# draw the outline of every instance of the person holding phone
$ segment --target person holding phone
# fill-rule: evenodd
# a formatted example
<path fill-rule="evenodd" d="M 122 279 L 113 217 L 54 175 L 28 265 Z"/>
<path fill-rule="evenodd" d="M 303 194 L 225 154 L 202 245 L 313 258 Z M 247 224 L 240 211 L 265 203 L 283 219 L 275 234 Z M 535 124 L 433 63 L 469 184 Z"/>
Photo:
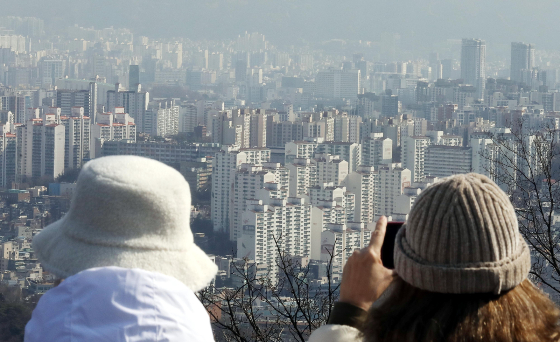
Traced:
<path fill-rule="evenodd" d="M 371 342 L 398 341 L 464 342 L 477 341 L 560 341 L 560 312 L 551 300 L 527 279 L 531 264 L 530 251 L 519 230 L 515 211 L 506 194 L 489 178 L 478 174 L 465 174 L 449 177 L 429 187 L 419 195 L 406 223 L 399 231 L 394 242 L 394 271 L 385 267 L 381 259 L 381 251 L 386 231 L 387 219 L 381 216 L 371 238 L 369 246 L 351 256 L 344 267 L 339 301 L 335 306 L 328 323 L 313 332 L 309 341 L 364 341 Z"/>

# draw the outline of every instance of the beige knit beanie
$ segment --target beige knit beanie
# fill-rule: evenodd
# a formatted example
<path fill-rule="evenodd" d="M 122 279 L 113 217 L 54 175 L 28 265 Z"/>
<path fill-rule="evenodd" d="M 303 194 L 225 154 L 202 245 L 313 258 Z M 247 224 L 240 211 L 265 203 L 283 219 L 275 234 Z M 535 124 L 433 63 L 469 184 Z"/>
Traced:
<path fill-rule="evenodd" d="M 446 178 L 423 191 L 416 200 L 407 222 L 397 235 L 395 242 L 394 258 L 396 272 L 406 282 L 421 289 L 442 293 L 493 293 L 498 294 L 513 288 L 526 279 L 531 266 L 530 250 L 519 232 L 515 211 L 506 194 L 490 179 L 482 175 L 472 173 Z"/>

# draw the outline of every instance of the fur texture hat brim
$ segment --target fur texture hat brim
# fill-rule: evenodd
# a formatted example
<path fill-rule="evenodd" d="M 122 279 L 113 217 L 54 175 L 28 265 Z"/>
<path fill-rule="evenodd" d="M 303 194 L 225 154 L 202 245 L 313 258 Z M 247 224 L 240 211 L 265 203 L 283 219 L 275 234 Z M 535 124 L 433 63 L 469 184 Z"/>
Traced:
<path fill-rule="evenodd" d="M 121 246 L 93 244 L 70 236 L 64 232 L 73 224 L 67 220 L 66 216 L 60 220 L 48 226 L 33 238 L 33 248 L 44 269 L 62 278 L 66 278 L 86 269 L 97 267 L 114 266 L 125 268 L 137 268 L 169 275 L 181 281 L 193 291 L 198 291 L 209 285 L 217 272 L 217 265 L 197 246 L 193 244 L 185 250 L 145 249 L 125 247 Z"/>

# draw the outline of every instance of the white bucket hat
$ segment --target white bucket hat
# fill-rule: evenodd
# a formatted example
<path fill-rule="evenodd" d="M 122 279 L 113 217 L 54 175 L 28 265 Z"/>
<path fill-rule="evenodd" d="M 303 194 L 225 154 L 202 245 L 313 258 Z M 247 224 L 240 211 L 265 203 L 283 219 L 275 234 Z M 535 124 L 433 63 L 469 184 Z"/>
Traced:
<path fill-rule="evenodd" d="M 66 278 L 83 270 L 96 267 L 115 266 L 126 268 L 138 268 L 170 275 L 181 281 L 193 291 L 198 291 L 209 284 L 217 272 L 217 267 L 200 248 L 195 245 L 190 227 L 190 214 L 191 196 L 188 184 L 179 172 L 155 160 L 133 156 L 112 156 L 92 160 L 85 165 L 80 173 L 69 211 L 62 219 L 48 226 L 33 239 L 33 249 L 45 269 L 60 277 Z"/>

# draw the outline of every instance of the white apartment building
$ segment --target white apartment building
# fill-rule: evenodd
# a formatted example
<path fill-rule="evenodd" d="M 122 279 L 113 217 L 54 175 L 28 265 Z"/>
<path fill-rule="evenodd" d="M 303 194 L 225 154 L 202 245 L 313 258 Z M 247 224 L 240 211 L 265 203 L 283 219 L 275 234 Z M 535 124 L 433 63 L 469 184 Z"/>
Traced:
<path fill-rule="evenodd" d="M 170 136 L 177 135 L 179 131 L 179 125 L 180 107 L 176 105 L 173 100 L 169 101 L 165 100 L 163 101 L 154 101 L 150 103 L 144 117 L 143 124 L 143 132 L 147 133 L 154 136 L 166 137 Z"/>
<path fill-rule="evenodd" d="M 491 179 L 495 180 L 495 171 L 496 166 L 494 162 L 497 155 L 497 147 L 491 139 L 487 138 L 472 138 L 470 141 L 472 161 L 472 172 L 473 172 L 485 175 Z"/>
<path fill-rule="evenodd" d="M 308 188 L 317 185 L 317 166 L 315 159 L 303 158 L 296 158 L 290 163 L 286 164 L 286 167 L 289 171 L 289 197 L 299 197 L 308 195 Z"/>
<path fill-rule="evenodd" d="M 242 164 L 236 172 L 235 177 L 229 216 L 230 240 L 235 241 L 241 236 L 241 214 L 246 208 L 246 204 L 247 200 L 256 198 L 255 193 L 259 190 L 263 188 L 265 183 L 274 182 L 276 177 L 273 173 L 263 170 L 262 166 L 258 166 L 250 164 Z"/>
<path fill-rule="evenodd" d="M 344 187 L 335 186 L 331 183 L 320 183 L 319 185 L 309 188 L 309 198 L 312 205 L 317 207 L 322 206 L 339 206 L 345 208 L 347 203 L 346 202 L 346 188 Z"/>
<path fill-rule="evenodd" d="M 424 172 L 426 176 L 439 177 L 446 177 L 457 174 L 468 173 L 472 171 L 472 149 L 468 147 L 452 146 L 436 145 L 430 145 L 426 151 Z"/>
<path fill-rule="evenodd" d="M 443 131 L 427 131 L 426 136 L 430 138 L 430 145 L 434 145 L 457 146 L 462 146 L 463 141 L 462 137 L 455 135 L 445 135 L 444 136 Z"/>
<path fill-rule="evenodd" d="M 238 146 L 230 146 L 224 145 L 222 151 L 218 152 L 213 160 L 212 184 L 211 215 L 215 231 L 229 232 L 232 234 L 233 227 L 230 226 L 230 220 L 229 216 L 231 213 L 230 204 L 233 203 L 233 197 L 236 173 L 239 167 L 243 164 L 248 164 L 260 166 L 270 161 L 270 150 L 265 148 L 249 149 L 238 149 Z M 286 175 L 286 184 L 288 184 L 288 179 Z"/>
<path fill-rule="evenodd" d="M 315 152 L 317 149 L 318 144 L 316 142 L 300 141 L 290 142 L 286 143 L 285 148 L 285 164 L 292 163 L 294 159 L 299 158 L 311 159 L 314 158 Z"/>
<path fill-rule="evenodd" d="M 212 179 L 211 202 L 211 215 L 214 231 L 225 232 L 229 232 L 229 218 L 231 195 L 233 191 L 236 170 L 242 164 L 247 162 L 247 156 L 245 152 L 238 151 L 236 147 L 228 146 L 224 146 L 222 151 L 216 153 L 212 163 Z"/>
<path fill-rule="evenodd" d="M 124 111 L 130 115 L 135 121 L 139 132 L 151 133 L 144 130 L 144 120 L 150 99 L 148 92 L 141 91 L 140 85 L 133 91 L 121 91 L 117 83 L 115 90 L 107 91 L 107 110 L 110 112 L 114 112 L 116 107 L 124 107 Z"/>
<path fill-rule="evenodd" d="M 330 133 L 327 121 L 333 121 L 331 120 L 318 120 L 320 121 L 303 122 L 302 133 L 303 138 L 321 138 L 327 141 L 334 140 L 334 128 L 332 133 L 332 138 L 330 139 Z M 326 119 L 332 119 L 331 117 Z"/>
<path fill-rule="evenodd" d="M 60 116 L 60 122 L 65 128 L 64 169 L 78 169 L 82 167 L 83 163 L 88 161 L 90 158 L 90 134 L 91 124 L 90 118 L 84 115 L 84 107 L 72 107 L 71 112 L 71 116 Z"/>
<path fill-rule="evenodd" d="M 36 178 L 47 177 L 54 179 L 64 173 L 65 149 L 65 125 L 47 122 L 45 125 L 43 119 L 33 119 L 25 125 L 18 126 L 16 135 L 18 152 L 19 157 L 16 168 L 18 177 L 23 176 Z"/>
<path fill-rule="evenodd" d="M 375 211 L 376 216 L 379 215 L 391 216 L 392 214 L 395 198 L 403 193 L 404 189 L 411 185 L 411 171 L 402 167 L 400 163 L 393 163 L 387 164 L 379 168 L 379 175 L 380 197 L 378 202 L 376 203 L 378 206 Z"/>
<path fill-rule="evenodd" d="M 355 206 L 356 198 L 355 194 L 347 191 L 345 187 L 334 187 L 331 182 L 309 188 L 310 197 L 309 198 L 314 210 L 317 209 L 322 213 L 314 217 L 314 222 L 318 223 L 324 230 L 327 223 L 336 223 L 355 222 Z"/>
<path fill-rule="evenodd" d="M 328 183 L 332 183 L 337 186 L 347 177 L 348 173 L 348 162 L 344 160 L 340 159 L 339 155 L 335 156 L 325 154 L 317 153 L 314 159 L 316 166 L 317 176 L 316 174 L 317 184 Z"/>
<path fill-rule="evenodd" d="M 360 222 L 351 222 L 346 224 L 328 224 L 326 230 L 321 233 L 321 261 L 329 261 L 333 255 L 333 262 L 336 271 L 340 272 L 348 259 L 355 250 L 359 250 L 369 245 L 372 231 L 371 226 Z"/>
<path fill-rule="evenodd" d="M 0 244 L 0 272 L 4 272 L 9 270 L 9 265 L 10 261 L 19 260 L 19 246 L 16 241 L 8 241 Z"/>
<path fill-rule="evenodd" d="M 280 189 L 275 189 L 276 193 L 272 193 L 273 198 L 280 196 L 283 198 L 287 198 L 289 182 L 288 177 L 289 170 L 276 163 L 264 163 L 264 166 L 248 164 L 242 164 L 236 172 L 234 186 L 232 196 L 232 204 L 230 207 L 230 240 L 235 241 L 241 236 L 242 227 L 241 224 L 241 213 L 246 210 L 247 201 L 250 199 L 259 199 L 256 196 L 257 191 L 264 188 L 266 183 L 274 183 L 279 185 Z"/>
<path fill-rule="evenodd" d="M 311 206 L 302 198 L 276 198 L 266 197 L 267 193 L 262 189 L 258 194 L 259 199 L 250 200 L 242 216 L 242 229 L 240 237 L 237 241 L 237 256 L 241 258 L 249 258 L 260 264 L 265 264 L 274 273 L 277 266 L 278 248 L 291 256 L 311 257 L 312 240 L 320 240 L 320 231 L 313 237 L 311 221 Z"/>
<path fill-rule="evenodd" d="M 354 216 L 356 221 L 368 223 L 374 221 L 376 217 L 375 209 L 378 205 L 380 195 L 379 172 L 375 171 L 374 167 L 360 166 L 357 170 L 349 174 L 343 183 L 347 190 L 355 194 L 355 211 Z"/>
<path fill-rule="evenodd" d="M 352 172 L 357 169 L 358 166 L 361 165 L 361 151 L 360 144 L 356 143 L 344 142 L 324 142 L 317 145 L 316 153 L 329 154 L 334 156 L 337 155 L 343 160 L 348 161 L 348 172 Z"/>
<path fill-rule="evenodd" d="M 105 141 L 118 140 L 129 140 L 135 142 L 136 140 L 136 126 L 134 122 L 134 119 L 124 112 L 124 108 L 120 107 L 115 108 L 115 113 L 99 113 L 97 116 L 97 123 L 91 125 L 90 155 L 92 159 L 102 156 L 101 149 Z"/>
<path fill-rule="evenodd" d="M 241 142 L 240 147 L 243 148 L 248 148 L 252 147 L 250 144 L 250 138 L 251 116 L 252 113 L 248 110 L 243 110 L 239 109 L 232 112 L 232 127 L 240 126 L 242 130 Z"/>
<path fill-rule="evenodd" d="M 346 212 L 344 208 L 340 206 L 318 206 L 320 207 L 313 206 L 311 210 L 311 216 L 312 232 L 318 232 L 319 235 L 328 228 L 328 224 L 332 223 L 339 224 L 343 224 L 347 222 L 346 217 Z M 312 239 L 312 248 L 311 258 L 316 260 L 320 260 L 321 256 L 321 243 L 320 239 Z"/>
<path fill-rule="evenodd" d="M 418 181 L 424 177 L 425 156 L 426 150 L 430 142 L 429 138 L 425 136 L 409 136 L 407 137 L 402 137 L 401 146 L 401 160 L 403 167 L 409 169 L 411 172 L 412 181 Z"/>
<path fill-rule="evenodd" d="M 524 153 L 525 157 L 531 161 L 535 151 L 532 151 L 531 144 L 526 145 L 527 150 L 523 151 L 512 134 L 506 129 L 505 133 L 498 132 L 500 142 L 496 142 L 488 138 L 471 138 L 472 156 L 472 166 L 473 172 L 484 174 L 496 182 L 501 187 L 505 190 L 507 190 L 508 185 L 502 183 L 502 174 L 507 180 L 513 177 L 513 181 L 517 176 L 516 169 L 524 170 L 528 168 L 528 164 L 523 160 L 521 163 L 518 159 L 518 153 Z"/>
<path fill-rule="evenodd" d="M 267 148 L 242 148 L 238 151 L 244 152 L 246 155 L 246 163 L 249 164 L 257 165 L 261 165 L 270 161 L 271 154 L 271 150 Z"/>
<path fill-rule="evenodd" d="M 392 162 L 392 150 L 393 144 L 392 140 L 388 138 L 378 137 L 370 137 L 363 140 L 361 144 L 362 151 L 361 152 L 361 159 L 362 157 L 361 165 L 374 167 L 377 168 L 381 166 L 379 165 L 390 163 Z M 378 133 L 372 133 L 372 136 L 378 135 Z"/>

